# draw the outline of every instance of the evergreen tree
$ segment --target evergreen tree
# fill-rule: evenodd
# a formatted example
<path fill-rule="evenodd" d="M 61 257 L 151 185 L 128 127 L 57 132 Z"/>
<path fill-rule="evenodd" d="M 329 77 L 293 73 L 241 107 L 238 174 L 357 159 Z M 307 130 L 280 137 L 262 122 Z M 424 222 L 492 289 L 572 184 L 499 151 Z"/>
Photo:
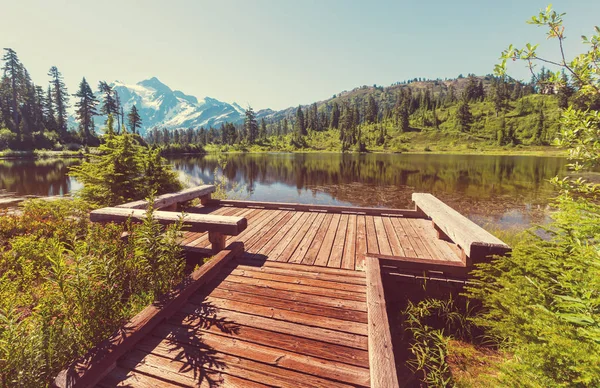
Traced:
<path fill-rule="evenodd" d="M 330 122 L 331 128 L 336 129 L 340 128 L 339 127 L 340 111 L 339 106 L 337 102 L 334 102 L 333 105 L 331 113 L 331 118 Z"/>
<path fill-rule="evenodd" d="M 62 139 L 66 138 L 67 130 L 67 112 L 69 99 L 67 90 L 63 80 L 62 74 L 58 70 L 56 66 L 52 66 L 48 74 L 51 78 L 50 83 L 52 87 L 52 97 L 56 114 L 56 120 L 57 130 Z"/>
<path fill-rule="evenodd" d="M 98 114 L 96 107 L 98 102 L 95 96 L 85 78 L 84 77 L 80 83 L 78 92 L 73 95 L 79 99 L 75 104 L 76 110 L 76 115 L 82 135 L 85 144 L 89 145 L 91 140 L 95 133 L 94 130 L 94 124 L 93 117 Z"/>
<path fill-rule="evenodd" d="M 540 145 L 542 144 L 544 140 L 545 120 L 543 109 L 542 105 L 539 110 L 537 121 L 536 129 L 534 135 L 534 143 Z"/>
<path fill-rule="evenodd" d="M 369 95 L 367 102 L 367 105 L 365 115 L 365 120 L 368 124 L 373 123 L 377 122 L 378 114 L 378 106 L 373 96 Z"/>
<path fill-rule="evenodd" d="M 57 126 L 55 117 L 54 104 L 52 96 L 52 90 L 51 86 L 48 86 L 46 97 L 44 101 L 44 106 L 43 110 L 46 129 L 50 131 L 57 131 Z"/>
<path fill-rule="evenodd" d="M 128 118 L 128 122 L 130 130 L 133 134 L 137 134 L 138 133 L 137 129 L 141 128 L 142 122 L 141 116 L 140 116 L 137 108 L 136 105 L 133 105 L 130 111 L 127 116 Z"/>
<path fill-rule="evenodd" d="M 466 96 L 465 96 L 459 104 L 456 111 L 456 117 L 457 123 L 461 132 L 467 132 L 470 130 L 473 120 L 473 116 L 472 116 Z"/>
<path fill-rule="evenodd" d="M 295 131 L 295 136 L 298 138 L 302 138 L 308 134 L 304 117 L 304 114 L 302 109 L 299 105 L 296 112 Z"/>
<path fill-rule="evenodd" d="M 257 139 L 258 135 L 259 128 L 256 119 L 256 115 L 251 106 L 249 106 L 245 113 L 244 129 L 245 129 L 247 135 L 247 139 L 250 144 L 254 144 Z"/>
<path fill-rule="evenodd" d="M 287 118 L 284 118 L 283 125 L 283 134 L 285 135 L 289 133 L 289 123 Z"/>
<path fill-rule="evenodd" d="M 111 115 L 119 115 L 120 112 L 117 108 L 117 103 L 113 95 L 113 88 L 104 81 L 100 81 L 98 87 L 99 91 L 103 94 L 103 101 L 101 107 L 101 113 L 106 116 Z"/>
<path fill-rule="evenodd" d="M 401 105 L 399 114 L 400 130 L 402 132 L 408 132 L 410 128 L 409 118 L 408 103 L 406 99 L 405 98 Z"/>
<path fill-rule="evenodd" d="M 262 140 L 266 139 L 267 136 L 267 132 L 266 123 L 264 119 L 265 118 L 261 118 L 261 122 L 259 132 L 259 138 Z"/>
<path fill-rule="evenodd" d="M 19 97 L 22 93 L 23 87 L 23 71 L 24 69 L 15 51 L 10 48 L 5 48 L 5 54 L 3 57 L 4 65 L 2 69 L 4 73 L 4 77 L 8 81 L 2 84 L 8 85 L 10 98 L 10 102 L 5 119 L 10 129 L 19 136 L 20 120 L 18 109 L 18 101 Z M 8 120 L 9 117 L 11 121 Z"/>
<path fill-rule="evenodd" d="M 574 93 L 573 87 L 569 85 L 568 79 L 563 69 L 561 76 L 561 81 L 556 94 L 558 100 L 558 104 L 559 108 L 564 109 L 568 108 L 569 103 L 569 99 Z"/>

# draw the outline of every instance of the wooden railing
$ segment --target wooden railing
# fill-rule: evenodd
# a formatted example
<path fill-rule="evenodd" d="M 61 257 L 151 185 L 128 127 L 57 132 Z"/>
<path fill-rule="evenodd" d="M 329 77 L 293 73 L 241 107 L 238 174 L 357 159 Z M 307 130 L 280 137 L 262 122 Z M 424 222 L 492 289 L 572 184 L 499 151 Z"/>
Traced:
<path fill-rule="evenodd" d="M 431 219 L 434 227 L 438 233 L 439 238 L 452 241 L 460 247 L 462 251 L 462 260 L 466 267 L 470 268 L 473 264 L 487 260 L 494 255 L 503 255 L 510 251 L 510 247 L 502 241 L 485 230 L 429 193 L 413 193 L 412 198 L 416 205 L 417 209 Z"/>
<path fill-rule="evenodd" d="M 212 245 L 212 250 L 215 254 L 225 248 L 226 236 L 236 236 L 247 228 L 247 219 L 243 217 L 224 216 L 205 214 L 181 214 L 173 211 L 156 210 L 152 216 L 160 223 L 166 225 L 178 222 L 182 216 L 183 230 L 191 232 L 208 232 L 208 238 Z M 139 222 L 146 218 L 145 210 L 149 202 L 142 200 L 113 207 L 108 207 L 95 210 L 91 212 L 90 217 L 91 222 L 107 222 L 124 223 L 128 221 Z M 206 185 L 188 189 L 175 193 L 165 194 L 154 199 L 155 208 L 175 210 L 182 206 L 180 205 L 196 198 L 200 198 L 201 202 L 206 203 L 210 200 L 211 193 L 215 191 L 215 187 L 211 185 Z"/>

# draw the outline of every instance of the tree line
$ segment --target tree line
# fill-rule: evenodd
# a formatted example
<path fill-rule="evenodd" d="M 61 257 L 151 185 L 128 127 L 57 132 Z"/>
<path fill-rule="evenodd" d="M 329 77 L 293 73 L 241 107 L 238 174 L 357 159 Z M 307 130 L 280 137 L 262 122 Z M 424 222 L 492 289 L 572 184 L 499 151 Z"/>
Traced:
<path fill-rule="evenodd" d="M 26 68 L 12 48 L 4 48 L 2 75 L 0 82 L 0 149 L 8 148 L 21 150 L 42 149 L 60 149 L 83 146 L 98 146 L 100 142 L 94 123 L 94 117 L 99 115 L 112 116 L 117 119 L 117 133 L 125 130 L 126 126 L 133 133 L 137 133 L 142 123 L 137 107 L 133 106 L 126 117 L 118 93 L 104 81 L 100 81 L 98 89 L 102 97 L 98 99 L 84 76 L 81 80 L 77 92 L 71 95 L 67 89 L 62 74 L 56 66 L 52 66 L 48 73 L 49 79 L 47 87 L 35 84 Z M 71 98 L 75 99 L 74 105 L 77 128 L 69 128 L 68 121 Z"/>

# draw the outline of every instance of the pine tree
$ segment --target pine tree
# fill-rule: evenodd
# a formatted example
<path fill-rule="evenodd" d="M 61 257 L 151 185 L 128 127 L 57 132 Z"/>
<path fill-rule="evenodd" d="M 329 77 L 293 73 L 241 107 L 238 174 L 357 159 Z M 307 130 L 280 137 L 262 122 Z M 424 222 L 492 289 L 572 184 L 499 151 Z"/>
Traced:
<path fill-rule="evenodd" d="M 302 138 L 308 134 L 304 117 L 304 114 L 302 109 L 301 106 L 298 106 L 296 113 L 295 131 L 295 135 L 297 139 L 298 139 Z"/>
<path fill-rule="evenodd" d="M 470 130 L 473 120 L 473 119 L 466 96 L 464 97 L 460 103 L 457 109 L 456 113 L 456 117 L 457 121 L 460 131 L 464 132 L 468 132 Z"/>
<path fill-rule="evenodd" d="M 52 97 L 55 109 L 57 130 L 62 139 L 65 139 L 67 132 L 67 112 L 69 99 L 67 90 L 63 80 L 62 74 L 58 70 L 56 66 L 52 66 L 48 74 L 51 78 L 50 83 L 52 87 Z"/>
<path fill-rule="evenodd" d="M 331 113 L 331 119 L 330 124 L 332 129 L 338 129 L 339 127 L 340 111 L 339 106 L 337 102 L 334 102 L 333 105 Z"/>
<path fill-rule="evenodd" d="M 410 128 L 409 116 L 408 103 L 406 99 L 405 98 L 401 105 L 400 110 L 399 118 L 400 124 L 400 131 L 403 132 L 408 132 Z"/>
<path fill-rule="evenodd" d="M 373 123 L 377 122 L 378 114 L 378 106 L 373 96 L 369 95 L 367 102 L 367 105 L 365 115 L 365 120 L 368 124 Z"/>
<path fill-rule="evenodd" d="M 137 128 L 141 128 L 142 122 L 141 116 L 140 116 L 137 108 L 136 105 L 133 105 L 130 111 L 127 116 L 128 118 L 128 122 L 130 130 L 133 134 L 137 134 L 138 133 Z"/>
<path fill-rule="evenodd" d="M 2 59 L 5 62 L 3 68 L 4 76 L 7 80 L 10 96 L 10 102 L 8 114 L 7 116 L 11 118 L 12 122 L 8 125 L 11 130 L 17 134 L 19 138 L 20 119 L 18 109 L 19 103 L 18 99 L 22 93 L 23 85 L 22 86 L 23 74 L 24 69 L 15 51 L 10 48 L 4 48 L 6 52 Z"/>
<path fill-rule="evenodd" d="M 44 106 L 43 110 L 44 116 L 45 126 L 48 131 L 56 131 L 57 129 L 56 121 L 55 117 L 54 104 L 52 96 L 52 90 L 51 86 L 48 86 L 46 97 L 44 100 Z"/>
<path fill-rule="evenodd" d="M 113 89 L 114 99 L 115 103 L 115 107 L 117 120 L 117 124 L 118 128 L 121 128 L 121 123 L 125 124 L 123 119 L 122 121 L 122 108 L 119 96 L 117 91 Z"/>
<path fill-rule="evenodd" d="M 73 95 L 79 99 L 79 101 L 75 103 L 76 111 L 76 115 L 79 122 L 80 130 L 83 136 L 84 144 L 89 145 L 91 140 L 95 135 L 93 117 L 98 114 L 96 107 L 97 107 L 98 102 L 88 83 L 84 77 L 80 83 L 78 92 Z"/>
<path fill-rule="evenodd" d="M 249 106 L 245 113 L 244 129 L 245 129 L 247 135 L 247 139 L 250 144 L 254 144 L 257 139 L 258 135 L 258 130 L 259 132 L 258 125 L 256 119 L 256 115 L 251 106 Z"/>
<path fill-rule="evenodd" d="M 261 118 L 261 122 L 259 132 L 259 138 L 262 140 L 266 139 L 267 136 L 267 132 L 266 123 L 264 119 L 265 118 Z"/>
<path fill-rule="evenodd" d="M 103 94 L 103 100 L 101 108 L 101 113 L 106 116 L 111 115 L 119 115 L 120 113 L 117 108 L 117 104 L 115 99 L 113 95 L 113 91 L 112 87 L 105 82 L 100 80 L 98 87 L 99 91 Z"/>

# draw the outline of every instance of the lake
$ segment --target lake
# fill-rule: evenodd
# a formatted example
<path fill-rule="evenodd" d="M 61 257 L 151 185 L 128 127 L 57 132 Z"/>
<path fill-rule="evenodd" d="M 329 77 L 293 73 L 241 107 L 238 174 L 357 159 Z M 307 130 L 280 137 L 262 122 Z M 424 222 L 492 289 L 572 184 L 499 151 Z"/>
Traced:
<path fill-rule="evenodd" d="M 494 224 L 501 228 L 520 227 L 547 222 L 550 199 L 556 194 L 548 181 L 551 177 L 567 174 L 566 159 L 553 157 L 413 154 L 365 154 L 311 153 L 303 154 L 270 153 L 266 154 L 239 154 L 172 157 L 170 161 L 184 182 L 190 185 L 213 182 L 215 174 L 226 177 L 236 190 L 233 194 L 236 198 L 264 201 L 405 208 L 411 206 L 411 193 L 416 192 L 429 192 L 481 225 Z M 39 160 L 7 159 L 0 161 L 0 188 L 20 194 L 49 195 L 64 195 L 80 187 L 79 183 L 67 177 L 68 167 L 80 163 L 77 159 L 43 159 Z"/>

